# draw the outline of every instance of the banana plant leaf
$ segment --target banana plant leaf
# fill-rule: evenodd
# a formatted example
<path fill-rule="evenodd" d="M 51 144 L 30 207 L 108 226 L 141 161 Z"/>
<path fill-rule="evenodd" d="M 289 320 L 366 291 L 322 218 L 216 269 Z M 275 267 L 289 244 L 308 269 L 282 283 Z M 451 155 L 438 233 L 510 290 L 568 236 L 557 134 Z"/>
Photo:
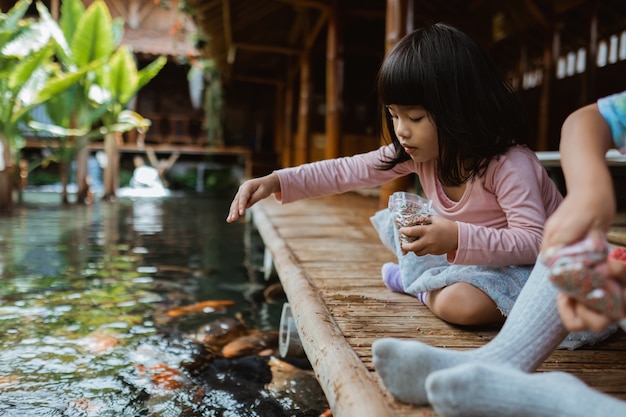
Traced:
<path fill-rule="evenodd" d="M 79 21 L 70 43 L 75 63 L 79 68 L 99 59 L 110 57 L 116 47 L 113 27 L 110 14 L 104 2 L 100 1 L 96 1 L 87 9 Z"/>

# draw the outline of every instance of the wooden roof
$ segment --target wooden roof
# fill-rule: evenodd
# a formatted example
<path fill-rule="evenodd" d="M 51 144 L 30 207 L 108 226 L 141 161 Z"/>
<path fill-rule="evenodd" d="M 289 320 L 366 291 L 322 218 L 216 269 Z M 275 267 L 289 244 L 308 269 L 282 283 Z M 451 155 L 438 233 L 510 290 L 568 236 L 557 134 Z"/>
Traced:
<path fill-rule="evenodd" d="M 284 83 L 288 75 L 290 62 L 308 47 L 317 47 L 323 60 L 325 44 L 325 27 L 327 16 L 332 10 L 333 0 L 187 0 L 197 25 L 207 37 L 202 49 L 205 55 L 215 59 L 226 83 L 241 80 L 271 83 Z M 560 51 L 572 51 L 589 44 L 590 20 L 593 8 L 597 8 L 599 39 L 622 31 L 626 26 L 626 3 L 622 0 L 451 0 L 443 1 L 413 0 L 414 26 L 440 21 L 454 25 L 472 36 L 487 48 L 504 70 L 519 70 L 520 52 L 523 46 L 527 52 L 529 64 L 540 63 L 549 28 L 556 27 L 560 32 Z M 337 10 L 341 18 L 344 43 L 343 47 L 346 58 L 356 54 L 376 54 L 382 59 L 384 54 L 386 2 L 382 0 L 336 0 Z"/>

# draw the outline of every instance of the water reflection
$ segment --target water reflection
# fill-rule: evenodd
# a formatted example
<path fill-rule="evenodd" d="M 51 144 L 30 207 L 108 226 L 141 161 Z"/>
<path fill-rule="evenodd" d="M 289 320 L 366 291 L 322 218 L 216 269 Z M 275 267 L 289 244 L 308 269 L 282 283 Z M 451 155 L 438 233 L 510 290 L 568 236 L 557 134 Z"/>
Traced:
<path fill-rule="evenodd" d="M 225 224 L 224 217 L 230 199 L 196 195 L 177 196 L 164 199 L 123 199 L 114 204 L 96 203 L 90 207 L 79 206 L 59 207 L 58 195 L 26 194 L 26 205 L 10 217 L 0 217 L 0 416 L 263 416 L 231 392 L 186 374 L 178 364 L 193 360 L 199 349 L 187 336 L 200 326 L 220 317 L 237 317 L 259 330 L 277 329 L 281 305 L 271 305 L 251 296 L 260 284 L 252 278 L 244 260 L 250 259 L 244 248 L 244 224 Z M 167 310 L 204 300 L 234 300 L 234 307 L 203 311 L 181 317 L 167 316 Z M 225 363 L 216 362 L 210 364 L 217 373 Z M 295 411 L 285 415 L 313 415 L 309 408 L 306 414 Z M 222 374 L 214 378 L 228 379 L 222 368 Z"/>
<path fill-rule="evenodd" d="M 159 198 L 139 198 L 134 201 L 133 208 L 133 222 L 132 224 L 135 231 L 142 234 L 154 234 L 163 231 L 161 218 L 162 214 L 162 205 L 163 199 Z"/>

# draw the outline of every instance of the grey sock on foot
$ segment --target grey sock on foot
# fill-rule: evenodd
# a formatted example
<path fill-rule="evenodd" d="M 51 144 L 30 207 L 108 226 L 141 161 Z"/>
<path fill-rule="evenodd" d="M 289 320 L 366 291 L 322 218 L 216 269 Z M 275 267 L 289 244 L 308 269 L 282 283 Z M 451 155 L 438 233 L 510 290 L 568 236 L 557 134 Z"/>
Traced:
<path fill-rule="evenodd" d="M 513 368 L 501 366 L 473 363 L 431 373 L 426 380 L 426 389 L 429 400 L 437 412 L 448 417 L 464 416 L 469 417 L 555 417 L 560 416 L 577 417 L 626 415 L 626 403 L 590 388 L 581 381 L 570 375 L 559 372 L 528 374 Z"/>
<path fill-rule="evenodd" d="M 424 381 L 431 372 L 468 362 L 467 353 L 452 350 L 438 349 L 416 341 L 405 341 L 397 339 L 386 338 L 377 340 L 372 345 L 374 367 L 381 378 L 387 390 L 396 398 L 401 401 L 418 405 L 427 403 L 427 397 L 424 386 Z"/>

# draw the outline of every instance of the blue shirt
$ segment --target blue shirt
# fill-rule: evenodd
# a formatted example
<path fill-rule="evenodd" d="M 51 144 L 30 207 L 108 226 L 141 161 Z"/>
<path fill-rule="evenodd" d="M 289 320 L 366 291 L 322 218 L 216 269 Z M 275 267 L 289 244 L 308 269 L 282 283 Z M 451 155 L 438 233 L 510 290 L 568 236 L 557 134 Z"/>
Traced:
<path fill-rule="evenodd" d="M 626 154 L 626 91 L 615 94 L 602 98 L 597 101 L 600 113 L 607 122 L 609 124 L 614 142 L 616 147 L 622 154 Z"/>

